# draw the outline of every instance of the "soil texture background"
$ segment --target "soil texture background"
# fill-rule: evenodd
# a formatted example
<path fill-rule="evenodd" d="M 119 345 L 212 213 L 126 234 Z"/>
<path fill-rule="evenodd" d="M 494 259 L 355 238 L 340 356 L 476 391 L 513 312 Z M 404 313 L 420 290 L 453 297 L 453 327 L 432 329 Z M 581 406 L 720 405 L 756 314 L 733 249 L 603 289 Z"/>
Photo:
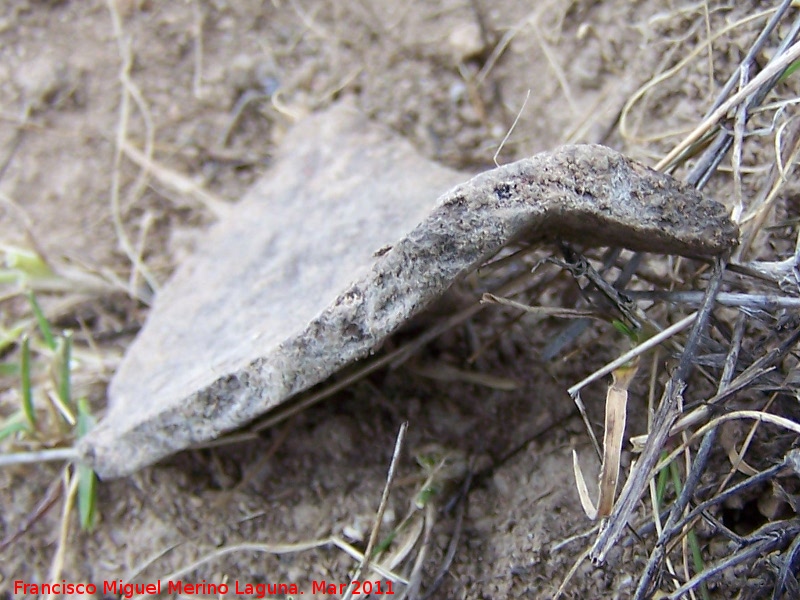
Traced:
<path fill-rule="evenodd" d="M 366 114 L 411 140 L 421 154 L 452 167 L 478 171 L 566 143 L 602 143 L 652 165 L 700 121 L 770 15 L 771 2 L 706 3 L 484 0 L 390 1 L 255 0 L 160 2 L 149 0 L 18 0 L 0 9 L 0 239 L 5 247 L 30 248 L 58 267 L 69 285 L 36 294 L 53 326 L 74 331 L 74 397 L 87 397 L 96 417 L 103 416 L 106 385 L 159 287 L 202 239 L 219 203 L 234 203 L 270 167 L 271 157 L 294 121 L 347 95 Z M 364 551 L 379 503 L 400 425 L 408 420 L 408 434 L 381 529 L 387 533 L 412 514 L 396 539 L 417 541 L 395 568 L 409 578 L 426 536 L 420 578 L 423 591 L 440 578 L 434 598 L 551 598 L 596 535 L 575 490 L 571 450 L 577 449 L 587 475 L 600 470 L 585 427 L 565 389 L 628 349 L 626 338 L 599 320 L 553 355 L 553 342 L 571 323 L 494 306 L 436 339 L 404 364 L 374 373 L 334 396 L 246 440 L 182 453 L 130 477 L 97 485 L 97 525 L 83 532 L 72 514 L 65 546 L 61 544 L 64 464 L 21 465 L 0 469 L 0 539 L 16 538 L 0 550 L 0 592 L 10 598 L 14 580 L 84 582 L 181 580 L 185 582 L 295 583 L 310 598 L 313 581 L 347 583 L 359 563 L 333 542 L 303 549 L 285 546 L 334 537 Z M 617 547 L 603 566 L 582 562 L 563 591 L 567 598 L 626 598 L 632 595 L 651 546 L 633 539 Z M 516 268 L 536 268 L 537 285 L 523 301 L 548 306 L 580 306 L 580 291 L 567 273 L 542 259 L 562 256 L 555 244 L 527 255 Z M 663 351 L 631 386 L 627 437 L 646 433 L 649 391 L 667 381 L 673 355 Z M 795 251 L 790 224 L 796 216 L 797 185 L 790 181 L 767 225 L 777 227 L 754 244 L 755 257 Z M 774 130 L 747 147 L 739 189 L 745 201 L 758 193 L 774 160 Z M 763 574 L 744 571 L 720 576 L 709 583 L 709 597 L 756 597 Z M 642 262 L 643 280 L 660 282 L 705 266 L 652 255 Z M 414 507 L 432 461 L 448 455 L 431 507 Z M 599 382 L 582 393 L 589 421 L 601 433 L 606 385 Z M 704 192 L 733 208 L 730 168 L 723 168 Z M 726 516 L 738 522 L 766 519 L 755 496 L 730 507 Z M 470 280 L 454 290 L 440 312 L 473 302 L 484 284 Z M 20 406 L 15 377 L 0 380 L 0 416 L 7 417 Z M 6 293 L 2 307 L 3 328 L 26 315 L 27 299 Z M 700 543 L 709 561 L 725 556 L 731 549 L 708 533 Z M 389 343 L 397 345 L 441 316 L 435 311 L 416 321 Z M 775 440 L 751 461 L 781 457 L 785 447 Z M 23 451 L 43 443 L 4 440 L 4 451 Z M 50 431 L 46 440 L 68 446 L 66 434 Z M 459 494 L 467 470 L 473 475 L 466 500 Z M 677 309 L 664 322 L 681 319 L 691 309 Z M 700 384 L 691 399 L 714 393 Z M 623 469 L 636 457 L 625 445 Z M 768 132 L 774 112 L 757 124 Z M 719 451 L 720 470 L 731 468 Z"/>

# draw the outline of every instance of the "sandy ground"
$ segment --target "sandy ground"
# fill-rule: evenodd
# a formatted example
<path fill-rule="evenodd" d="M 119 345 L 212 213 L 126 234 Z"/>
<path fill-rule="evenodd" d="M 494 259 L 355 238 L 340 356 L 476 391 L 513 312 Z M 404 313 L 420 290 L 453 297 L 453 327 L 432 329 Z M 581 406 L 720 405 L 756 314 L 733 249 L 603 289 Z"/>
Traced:
<path fill-rule="evenodd" d="M 660 1 L 548 2 L 443 0 L 439 2 L 202 1 L 197 2 L 20 0 L 0 11 L 0 235 L 4 243 L 35 248 L 66 271 L 87 273 L 118 282 L 117 291 L 80 288 L 41 297 L 45 310 L 59 328 L 72 328 L 84 368 L 75 373 L 75 395 L 87 395 L 98 415 L 103 415 L 105 383 L 147 312 L 147 301 L 215 219 L 209 198 L 232 203 L 264 172 L 289 123 L 347 94 L 368 114 L 409 138 L 423 155 L 457 168 L 486 169 L 518 114 L 519 118 L 497 157 L 501 163 L 569 142 L 602 142 L 651 164 L 699 120 L 764 21 L 759 2 L 664 7 Z M 434 499 L 422 588 L 433 582 L 455 535 L 456 552 L 434 598 L 550 598 L 593 537 L 561 543 L 594 527 L 581 509 L 572 475 L 571 450 L 577 448 L 590 471 L 593 452 L 565 389 L 626 348 L 608 325 L 594 325 L 555 360 L 542 360 L 542 350 L 566 325 L 497 310 L 438 339 L 408 365 L 377 374 L 252 441 L 182 454 L 124 480 L 101 483 L 98 494 L 99 521 L 93 532 L 80 532 L 73 517 L 60 578 L 73 582 L 164 581 L 174 570 L 185 583 L 294 583 L 310 598 L 314 582 L 345 583 L 357 563 L 334 545 L 273 555 L 274 546 L 337 536 L 363 550 L 376 511 L 400 423 L 410 422 L 408 442 L 384 520 L 386 532 L 403 520 L 426 473 L 413 457 L 450 452 L 455 482 Z M 11 595 L 13 580 L 48 581 L 56 552 L 61 517 L 59 500 L 12 544 L 0 552 L 0 593 Z M 0 539 L 17 530 L 50 488 L 58 489 L 62 466 L 47 464 L 0 470 Z M 636 544 L 618 548 L 603 567 L 583 562 L 567 588 L 566 598 L 628 597 L 649 551 Z M 435 381 L 419 373 L 439 364 L 515 380 L 513 392 L 462 381 Z M 547 265 L 541 277 L 551 277 L 539 303 L 573 306 L 579 294 L 566 275 Z M 633 385 L 630 434 L 644 432 L 649 374 Z M 114 161 L 121 131 L 134 149 L 151 154 L 157 166 L 145 176 L 131 154 Z M 619 119 L 626 103 L 643 84 L 689 56 L 686 66 L 657 84 Z M 476 474 L 467 503 L 446 509 L 468 464 Z M 766 175 L 754 150 L 743 183 L 744 195 L 752 194 Z M 758 575 L 745 573 L 740 579 L 717 579 L 712 597 L 728 597 Z M 603 384 L 583 394 L 593 424 L 602 423 Z M 644 269 L 654 280 L 663 277 L 669 261 L 653 256 Z M 729 177 L 721 176 L 709 188 L 722 201 L 731 201 Z M 18 400 L 7 378 L 0 411 L 8 415 Z M 22 302 L 4 303 L 4 327 L 26 308 Z M 424 511 L 418 511 L 399 537 L 412 534 Z M 727 548 L 703 541 L 711 559 Z M 397 569 L 409 576 L 414 553 Z M 169 176 L 180 177 L 187 190 L 179 191 Z M 144 268 L 133 270 L 131 256 L 139 257 Z M 484 348 L 477 361 L 467 362 L 477 348 Z"/>

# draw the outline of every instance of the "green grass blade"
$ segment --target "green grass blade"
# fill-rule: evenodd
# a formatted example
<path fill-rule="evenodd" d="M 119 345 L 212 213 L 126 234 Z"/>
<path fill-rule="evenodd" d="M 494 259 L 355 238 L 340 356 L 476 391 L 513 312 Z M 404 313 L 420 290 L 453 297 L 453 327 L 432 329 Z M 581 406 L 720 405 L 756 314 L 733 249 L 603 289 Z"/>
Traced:
<path fill-rule="evenodd" d="M 666 491 L 666 487 L 669 481 L 670 474 L 668 466 L 662 469 L 658 474 L 656 490 L 656 497 L 659 504 L 658 510 L 664 505 L 664 496 Z M 666 452 L 662 452 L 661 459 L 662 461 L 668 455 Z"/>
<path fill-rule="evenodd" d="M 58 394 L 61 401 L 66 407 L 72 408 L 71 389 L 71 364 L 72 336 L 72 332 L 65 331 L 63 336 L 59 341 L 59 355 Z"/>
<path fill-rule="evenodd" d="M 372 560 L 376 558 L 390 547 L 397 535 L 397 530 L 391 532 L 381 541 L 377 544 L 371 555 L 370 560 Z"/>
<path fill-rule="evenodd" d="M 612 325 L 615 329 L 630 339 L 633 343 L 638 343 L 639 332 L 637 332 L 621 320 L 613 320 Z"/>
<path fill-rule="evenodd" d="M 11 346 L 17 343 L 21 335 L 26 329 L 26 323 L 20 323 L 8 330 L 0 327 L 0 353 L 1 353 Z"/>
<path fill-rule="evenodd" d="M 28 431 L 29 427 L 25 414 L 21 411 L 19 411 L 0 424 L 0 441 L 16 433 L 24 431 Z"/>
<path fill-rule="evenodd" d="M 788 79 L 795 72 L 800 68 L 800 61 L 795 61 L 788 66 L 779 79 L 778 84 Z"/>
<path fill-rule="evenodd" d="M 51 327 L 35 297 L 34 292 L 29 292 L 28 296 L 30 304 L 43 338 L 47 346 L 54 351 L 56 350 L 56 342 Z"/>
<path fill-rule="evenodd" d="M 705 568 L 698 540 L 694 530 L 690 530 L 687 537 L 688 543 L 692 557 L 692 560 L 696 573 L 701 573 Z M 673 482 L 675 488 L 676 498 L 680 496 L 683 486 L 680 471 L 676 463 L 672 462 L 669 467 L 670 472 Z M 709 600 L 709 595 L 705 582 L 702 582 L 700 588 L 701 595 L 704 600 Z"/>
<path fill-rule="evenodd" d="M 88 401 L 85 397 L 81 397 L 78 401 L 77 437 L 80 438 L 87 434 L 91 430 L 95 423 L 95 420 L 90 411 Z"/>
<path fill-rule="evenodd" d="M 21 273 L 30 278 L 42 278 L 53 277 L 54 273 L 40 255 L 30 250 L 11 246 L 4 246 L 3 249 L 5 253 L 5 263 L 9 270 L 17 272 L 17 278 Z"/>
<path fill-rule="evenodd" d="M 78 502 L 81 527 L 85 530 L 91 530 L 94 526 L 96 519 L 96 495 L 97 479 L 93 470 L 85 464 L 77 464 L 78 486 Z M 93 427 L 95 420 L 91 414 L 87 399 L 82 397 L 78 401 L 77 433 L 78 437 L 82 437 Z"/>
<path fill-rule="evenodd" d="M 79 515 L 82 529 L 88 531 L 92 530 L 96 521 L 96 488 L 97 480 L 94 472 L 88 465 L 82 464 L 77 465 L 77 475 L 79 479 L 78 488 Z"/>
<path fill-rule="evenodd" d="M 695 573 L 701 573 L 705 570 L 705 566 L 699 541 L 694 530 L 690 530 L 688 533 L 688 543 L 692 556 L 692 560 L 695 571 Z M 705 582 L 702 581 L 700 591 L 704 600 L 710 600 L 710 596 Z"/>
<path fill-rule="evenodd" d="M 33 404 L 33 398 L 31 382 L 31 361 L 30 342 L 28 336 L 24 335 L 22 339 L 21 348 L 20 370 L 21 386 L 21 396 L 22 408 L 31 431 L 36 431 L 36 416 Z"/>

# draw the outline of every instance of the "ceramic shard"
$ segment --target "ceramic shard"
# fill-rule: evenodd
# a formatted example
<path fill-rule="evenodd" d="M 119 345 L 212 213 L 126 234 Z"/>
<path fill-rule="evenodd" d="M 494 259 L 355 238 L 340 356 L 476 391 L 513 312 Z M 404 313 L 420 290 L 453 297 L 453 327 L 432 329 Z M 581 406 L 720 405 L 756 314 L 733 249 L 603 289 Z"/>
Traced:
<path fill-rule="evenodd" d="M 569 146 L 473 176 L 444 168 L 419 156 L 409 144 L 343 104 L 302 121 L 288 135 L 272 168 L 233 210 L 210 230 L 201 250 L 180 266 L 159 294 L 145 326 L 127 353 L 109 388 L 109 410 L 97 427 L 79 442 L 79 451 L 103 478 L 122 476 L 193 444 L 208 441 L 242 425 L 374 350 L 386 337 L 444 293 L 456 279 L 475 268 L 511 241 L 563 237 L 578 241 L 694 256 L 723 253 L 739 235 L 723 207 L 684 185 L 601 146 Z"/>

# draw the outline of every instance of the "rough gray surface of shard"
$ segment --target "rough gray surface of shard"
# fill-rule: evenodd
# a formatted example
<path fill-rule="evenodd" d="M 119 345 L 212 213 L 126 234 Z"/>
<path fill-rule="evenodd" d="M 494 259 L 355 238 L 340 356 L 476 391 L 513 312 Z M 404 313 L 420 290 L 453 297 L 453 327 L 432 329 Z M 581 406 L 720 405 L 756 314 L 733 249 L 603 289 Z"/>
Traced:
<path fill-rule="evenodd" d="M 722 254 L 736 242 L 739 233 L 724 207 L 671 177 L 656 172 L 606 147 L 594 145 L 566 146 L 472 176 L 446 169 L 418 156 L 409 144 L 366 120 L 344 104 L 307 119 L 290 132 L 275 164 L 239 205 L 211 230 L 199 253 L 184 263 L 160 293 L 148 321 L 128 352 L 110 387 L 110 408 L 103 421 L 78 444 L 81 455 L 103 477 L 121 476 L 192 444 L 208 441 L 249 421 L 374 350 L 390 334 L 440 296 L 458 279 L 511 242 L 561 238 L 584 243 L 694 256 Z"/>

